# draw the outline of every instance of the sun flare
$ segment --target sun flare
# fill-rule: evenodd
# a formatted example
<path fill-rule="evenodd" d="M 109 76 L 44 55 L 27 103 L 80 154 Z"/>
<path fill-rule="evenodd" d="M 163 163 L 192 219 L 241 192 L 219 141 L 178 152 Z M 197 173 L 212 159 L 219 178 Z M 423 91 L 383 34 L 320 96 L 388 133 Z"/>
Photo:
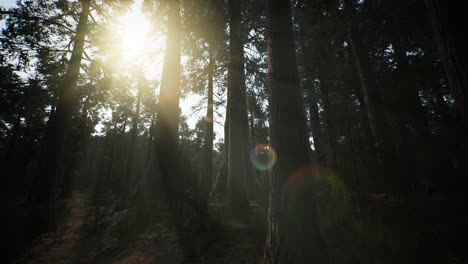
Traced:
<path fill-rule="evenodd" d="M 141 11 L 141 9 L 135 6 L 133 8 L 119 19 L 121 41 L 120 46 L 122 58 L 124 63 L 134 62 L 138 64 L 140 60 L 145 57 L 145 53 L 149 52 L 150 42 L 150 36 L 151 27 L 149 22 Z"/>

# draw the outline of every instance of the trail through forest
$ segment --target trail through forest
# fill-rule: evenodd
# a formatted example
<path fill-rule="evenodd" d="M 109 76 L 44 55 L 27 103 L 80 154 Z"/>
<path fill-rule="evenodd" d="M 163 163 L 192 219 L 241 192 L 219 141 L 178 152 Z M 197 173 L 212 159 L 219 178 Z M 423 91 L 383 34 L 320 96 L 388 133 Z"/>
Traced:
<path fill-rule="evenodd" d="M 113 201 L 113 197 L 109 194 L 104 194 L 96 197 L 93 206 L 91 194 L 75 191 L 67 206 L 67 215 L 63 217 L 62 227 L 54 234 L 50 233 L 44 234 L 34 241 L 29 252 L 17 260 L 17 263 L 43 264 L 62 263 L 113 263 L 117 264 L 130 263 L 144 264 L 149 263 L 182 263 L 183 255 L 176 233 L 162 223 L 156 223 L 144 231 L 137 234 L 130 234 L 129 217 L 130 213 L 127 209 L 116 211 Z M 230 222 L 223 225 L 223 232 L 216 237 L 209 245 L 202 263 L 247 263 L 258 260 L 261 249 L 255 235 L 252 235 L 252 228 L 244 224 Z"/>
<path fill-rule="evenodd" d="M 34 244 L 29 255 L 26 257 L 30 259 L 29 263 L 155 263 L 156 259 L 158 263 L 177 263 L 181 261 L 181 256 L 175 235 L 169 231 L 165 230 L 148 232 L 142 234 L 125 244 L 112 234 L 114 230 L 111 222 L 109 227 L 101 230 L 93 230 L 92 226 L 96 224 L 96 216 L 93 212 L 99 211 L 108 213 L 111 208 L 106 208 L 101 200 L 101 205 L 94 206 L 90 205 L 90 198 L 89 194 L 75 192 L 70 202 L 70 214 L 66 218 L 63 230 L 57 232 L 55 241 L 52 234 L 47 234 L 40 237 Z M 118 221 L 118 214 L 114 213 L 113 219 L 108 220 L 107 222 Z M 102 200 L 110 197 L 101 197 Z"/>

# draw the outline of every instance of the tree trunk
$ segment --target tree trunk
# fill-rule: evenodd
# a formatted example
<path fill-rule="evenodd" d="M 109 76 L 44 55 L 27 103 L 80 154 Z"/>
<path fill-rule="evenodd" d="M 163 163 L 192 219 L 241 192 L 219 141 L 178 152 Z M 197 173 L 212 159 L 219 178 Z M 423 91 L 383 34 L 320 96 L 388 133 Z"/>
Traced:
<path fill-rule="evenodd" d="M 243 215 L 248 207 L 246 188 L 246 178 L 248 173 L 248 169 L 246 147 L 248 144 L 246 129 L 248 129 L 247 118 L 243 116 L 246 115 L 245 80 L 243 58 L 243 46 L 241 40 L 241 15 L 240 0 L 230 0 L 230 52 L 229 81 L 229 96 L 228 100 L 229 108 L 229 138 L 228 171 L 227 202 L 227 208 L 233 215 L 238 216 Z"/>
<path fill-rule="evenodd" d="M 155 130 L 156 158 L 159 159 L 156 163 L 159 167 L 166 194 L 171 207 L 175 206 L 177 202 L 181 197 L 177 194 L 179 183 L 177 172 L 178 128 L 180 111 L 179 108 L 181 61 L 181 31 L 180 0 L 168 1 L 169 8 L 167 38 L 165 55 L 161 80 L 158 110 L 158 116 L 156 120 Z"/>
<path fill-rule="evenodd" d="M 328 256 L 325 244 L 318 227 L 317 205 L 310 188 L 300 189 L 294 184 L 297 176 L 302 180 L 312 180 L 312 172 L 306 169 L 310 164 L 308 137 L 302 93 L 300 89 L 297 66 L 292 24 L 291 4 L 289 0 L 267 0 L 267 7 L 268 30 L 267 39 L 268 67 L 270 82 L 271 99 L 270 108 L 270 132 L 272 148 L 277 152 L 278 159 L 271 172 L 271 184 L 269 201 L 267 235 L 263 263 L 328 263 Z"/>

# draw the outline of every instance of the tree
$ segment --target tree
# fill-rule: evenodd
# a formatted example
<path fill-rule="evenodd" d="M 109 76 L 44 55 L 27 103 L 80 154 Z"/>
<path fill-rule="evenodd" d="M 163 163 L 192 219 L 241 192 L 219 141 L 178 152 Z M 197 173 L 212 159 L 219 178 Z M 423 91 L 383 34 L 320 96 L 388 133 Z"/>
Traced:
<path fill-rule="evenodd" d="M 68 179 L 64 179 L 62 161 L 65 151 L 67 136 L 67 131 L 69 127 L 72 114 L 73 105 L 75 105 L 76 87 L 82 59 L 87 28 L 88 18 L 90 11 L 90 0 L 81 0 L 82 8 L 79 21 L 77 26 L 72 55 L 58 95 L 58 99 L 54 114 L 51 118 L 50 126 L 47 135 L 47 151 L 46 160 L 44 166 L 43 176 L 34 190 L 35 194 L 33 199 L 45 208 L 46 215 L 41 217 L 48 228 L 56 228 L 56 214 L 55 201 L 58 195 L 63 195 L 59 191 L 60 182 L 69 183 Z M 61 191 L 64 191 L 63 186 Z"/>
<path fill-rule="evenodd" d="M 248 205 L 246 190 L 246 180 L 249 174 L 248 153 L 248 122 L 247 117 L 245 83 L 243 45 L 241 41 L 241 0 L 230 0 L 230 46 L 229 48 L 230 56 L 228 96 L 229 134 L 228 161 L 227 202 L 229 209 L 235 215 L 240 215 L 244 213 Z"/>
<path fill-rule="evenodd" d="M 269 200 L 267 237 L 263 263 L 306 263 L 315 262 L 326 263 L 328 260 L 326 247 L 318 226 L 316 202 L 312 196 L 302 197 L 294 197 L 295 194 L 288 191 L 288 185 L 294 173 L 310 164 L 309 149 L 303 100 L 299 84 L 292 24 L 291 5 L 288 0 L 268 0 L 267 5 L 268 33 L 267 37 L 268 65 L 271 98 L 270 107 L 270 131 L 272 148 L 277 152 L 278 160 L 271 173 L 271 186 Z M 293 201 L 302 213 L 299 213 L 297 223 L 287 215 Z"/>
<path fill-rule="evenodd" d="M 166 49 L 160 88 L 157 117 L 155 127 L 156 161 L 159 165 L 163 181 L 167 194 L 170 203 L 174 206 L 177 198 L 177 160 L 178 138 L 179 108 L 180 82 L 181 63 L 180 65 L 181 53 L 180 1 L 176 1 L 168 1 L 168 23 Z"/>

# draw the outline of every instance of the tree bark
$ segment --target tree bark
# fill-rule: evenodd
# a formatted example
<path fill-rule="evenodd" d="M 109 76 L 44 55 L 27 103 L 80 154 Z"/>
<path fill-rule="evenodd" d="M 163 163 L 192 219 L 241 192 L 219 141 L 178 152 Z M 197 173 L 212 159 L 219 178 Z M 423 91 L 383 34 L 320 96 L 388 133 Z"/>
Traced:
<path fill-rule="evenodd" d="M 267 0 L 267 9 L 268 30 L 267 39 L 268 67 L 270 82 L 270 132 L 272 148 L 276 151 L 278 159 L 271 172 L 271 184 L 269 200 L 267 235 L 263 263 L 328 263 L 328 256 L 325 244 L 319 230 L 316 200 L 308 188 L 306 196 L 291 188 L 295 174 L 304 170 L 310 163 L 308 137 L 302 93 L 299 82 L 295 48 L 293 34 L 291 4 L 289 0 Z M 304 177 L 314 177 L 309 174 Z"/>
<path fill-rule="evenodd" d="M 229 147 L 228 164 L 227 209 L 235 216 L 240 216 L 244 214 L 248 207 L 246 188 L 246 178 L 248 173 L 248 169 L 246 147 L 248 144 L 248 131 L 245 133 L 248 128 L 246 113 L 245 82 L 243 58 L 243 46 L 241 40 L 241 13 L 240 0 L 230 0 L 230 52 L 229 81 L 229 96 L 228 100 L 229 108 Z"/>
<path fill-rule="evenodd" d="M 178 194 L 179 181 L 176 168 L 177 168 L 178 133 L 179 117 L 180 113 L 179 108 L 181 62 L 181 31 L 180 0 L 167 1 L 169 7 L 167 36 L 166 49 L 162 73 L 158 109 L 158 114 L 155 127 L 155 140 L 156 164 L 159 164 L 160 172 L 170 207 L 174 207 L 181 197 Z"/>

